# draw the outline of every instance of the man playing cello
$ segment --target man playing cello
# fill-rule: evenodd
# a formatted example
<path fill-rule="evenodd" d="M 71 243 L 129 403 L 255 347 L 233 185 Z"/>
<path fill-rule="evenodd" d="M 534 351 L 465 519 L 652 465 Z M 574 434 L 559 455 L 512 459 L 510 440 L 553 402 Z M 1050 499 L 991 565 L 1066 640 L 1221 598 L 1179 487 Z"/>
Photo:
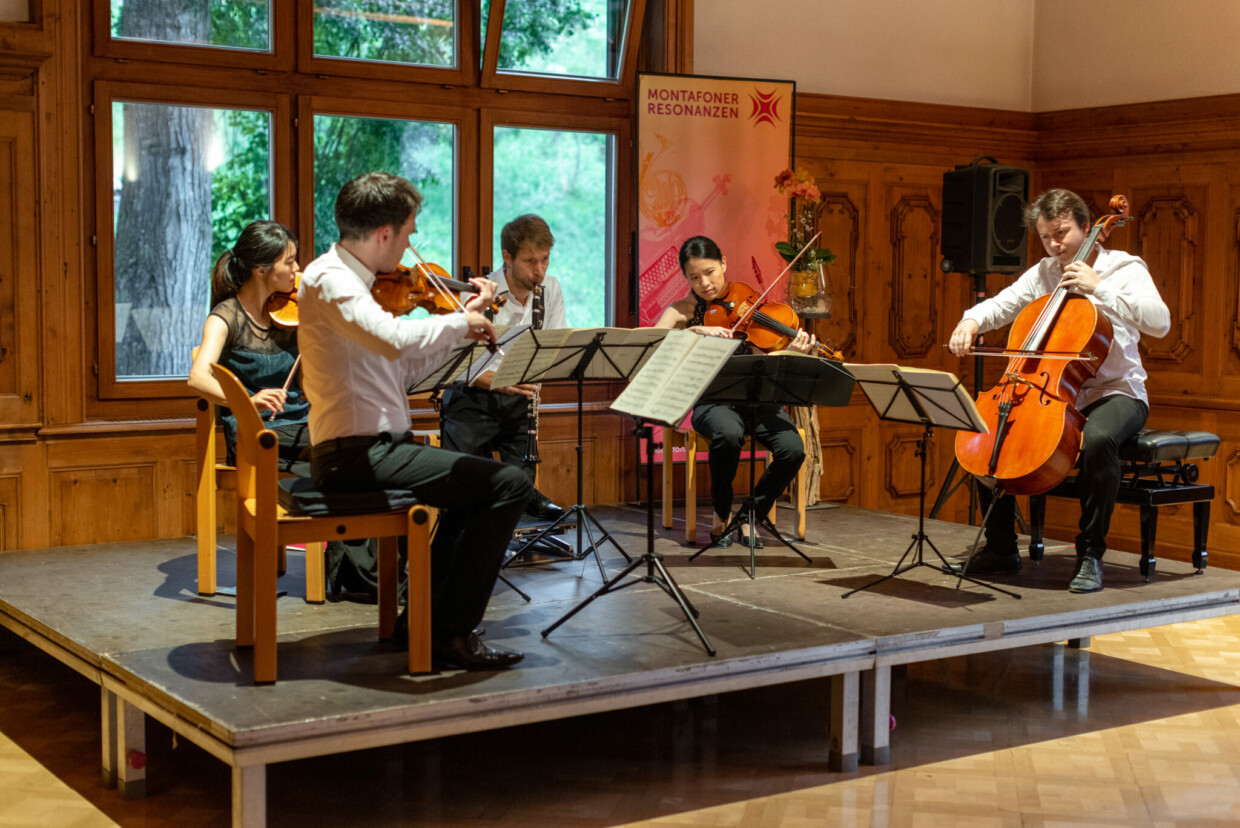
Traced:
<path fill-rule="evenodd" d="M 1123 252 L 1106 250 L 1100 245 L 1076 262 L 1090 225 L 1088 207 L 1078 195 L 1063 189 L 1050 189 L 1038 197 L 1026 210 L 1026 224 L 1035 226 L 1047 256 L 1001 292 L 965 311 L 947 346 L 957 357 L 969 354 L 977 334 L 1009 325 L 1029 303 L 1061 287 L 1087 297 L 1113 325 L 1113 339 L 1108 355 L 1091 378 L 1082 383 L 1076 406 L 1085 417 L 1078 482 L 1081 493 L 1080 530 L 1075 542 L 1078 566 L 1068 590 L 1082 594 L 1103 589 L 1101 560 L 1122 474 L 1117 447 L 1142 429 L 1148 414 L 1147 377 L 1137 346 L 1142 334 L 1161 338 L 1170 330 L 1170 315 L 1142 259 Z M 968 573 L 1015 573 L 1022 567 L 1015 534 L 1015 499 L 1005 493 L 994 505 L 985 529 L 986 544 L 968 566 Z"/>

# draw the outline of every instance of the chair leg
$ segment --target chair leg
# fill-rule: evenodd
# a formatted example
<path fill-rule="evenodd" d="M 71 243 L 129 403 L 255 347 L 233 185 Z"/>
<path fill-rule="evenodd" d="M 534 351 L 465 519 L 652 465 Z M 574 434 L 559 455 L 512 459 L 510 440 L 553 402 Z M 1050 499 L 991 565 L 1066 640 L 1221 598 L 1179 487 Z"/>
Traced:
<path fill-rule="evenodd" d="M 1143 505 L 1140 509 L 1141 552 L 1139 570 L 1147 582 L 1153 577 L 1156 567 L 1156 560 L 1153 553 L 1155 549 L 1158 511 L 1156 507 Z"/>
<path fill-rule="evenodd" d="M 687 545 L 696 546 L 697 504 L 697 465 L 696 456 L 698 448 L 698 438 L 696 434 L 687 434 L 685 438 L 686 455 L 685 468 L 685 482 L 686 520 L 685 539 Z"/>
<path fill-rule="evenodd" d="M 325 544 L 321 542 L 306 542 L 305 547 L 306 599 L 307 603 L 322 604 L 326 600 L 325 577 Z"/>
<path fill-rule="evenodd" d="M 277 681 L 276 624 L 277 582 L 276 561 L 280 544 L 276 542 L 274 526 L 264 527 L 261 522 L 256 529 L 252 571 L 254 618 L 254 674 L 256 683 L 271 683 Z"/>
<path fill-rule="evenodd" d="M 254 602 L 255 591 L 254 578 L 254 541 L 239 525 L 236 537 L 236 647 L 252 647 L 254 643 L 254 613 L 255 609 Z"/>
<path fill-rule="evenodd" d="M 1192 556 L 1192 562 L 1198 574 L 1203 572 L 1208 564 L 1207 540 L 1210 522 L 1210 513 L 1211 505 L 1210 501 L 1200 501 L 1193 504 L 1194 518 L 1194 548 Z"/>
<path fill-rule="evenodd" d="M 426 506 L 415 506 L 409 512 L 407 549 L 408 583 L 408 669 L 411 674 L 431 672 L 431 591 L 430 568 L 430 514 Z"/>
<path fill-rule="evenodd" d="M 665 529 L 673 529 L 674 477 L 674 460 L 673 455 L 675 430 L 668 427 L 663 427 L 662 494 L 662 522 Z"/>
<path fill-rule="evenodd" d="M 806 537 L 806 496 L 807 473 L 803 463 L 795 479 L 796 493 L 796 502 L 797 522 L 796 535 L 798 539 L 804 541 Z"/>
<path fill-rule="evenodd" d="M 397 607 L 398 555 L 398 538 L 393 536 L 378 538 L 378 560 L 377 564 L 379 588 L 379 638 L 385 640 L 392 637 L 398 612 Z"/>
<path fill-rule="evenodd" d="M 287 548 L 283 545 L 278 546 L 277 559 L 277 574 L 283 576 L 287 571 Z"/>

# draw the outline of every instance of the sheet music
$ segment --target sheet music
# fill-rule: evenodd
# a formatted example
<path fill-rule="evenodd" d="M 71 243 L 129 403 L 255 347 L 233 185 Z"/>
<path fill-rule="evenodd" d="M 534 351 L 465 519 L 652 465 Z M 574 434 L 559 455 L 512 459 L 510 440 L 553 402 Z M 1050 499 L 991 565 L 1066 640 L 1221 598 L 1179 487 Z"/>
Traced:
<path fill-rule="evenodd" d="M 570 378 L 587 346 L 600 338 L 605 355 L 591 360 L 585 368 L 583 379 L 592 380 L 628 379 L 641 365 L 654 349 L 653 344 L 659 342 L 669 333 L 666 329 L 644 328 L 629 329 L 600 327 L 579 329 L 527 330 L 511 344 L 492 381 L 495 387 Z"/>
<path fill-rule="evenodd" d="M 739 340 L 705 336 L 684 330 L 668 331 L 662 342 L 609 408 L 646 420 L 673 426 L 680 423 L 739 345 Z"/>
<path fill-rule="evenodd" d="M 888 364 L 845 364 L 846 368 L 856 377 L 871 404 L 882 418 L 913 423 L 922 423 L 922 418 L 907 394 L 901 392 L 896 376 L 904 379 L 931 423 L 936 426 L 988 433 L 988 426 L 982 418 L 972 398 L 955 375 L 950 372 Z"/>

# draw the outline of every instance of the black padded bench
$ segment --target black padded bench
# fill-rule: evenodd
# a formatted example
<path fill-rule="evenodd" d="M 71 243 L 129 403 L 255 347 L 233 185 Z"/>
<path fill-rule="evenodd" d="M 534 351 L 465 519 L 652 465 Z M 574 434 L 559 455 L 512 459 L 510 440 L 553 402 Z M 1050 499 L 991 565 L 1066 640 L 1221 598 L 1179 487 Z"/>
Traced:
<path fill-rule="evenodd" d="M 1216 453 L 1220 440 L 1216 434 L 1198 431 L 1172 431 L 1145 429 L 1119 447 L 1123 473 L 1117 503 L 1140 506 L 1141 551 L 1140 571 L 1147 581 L 1154 576 L 1156 565 L 1154 554 L 1158 507 L 1192 503 L 1194 534 L 1192 561 L 1199 575 L 1208 565 L 1207 540 L 1211 502 L 1216 492 L 1213 485 L 1195 483 L 1199 474 L 1196 464 L 1188 461 L 1208 459 Z M 1050 492 L 1030 497 L 1030 560 L 1041 561 L 1044 553 L 1043 534 L 1047 496 L 1080 499 L 1076 476 L 1072 474 Z"/>

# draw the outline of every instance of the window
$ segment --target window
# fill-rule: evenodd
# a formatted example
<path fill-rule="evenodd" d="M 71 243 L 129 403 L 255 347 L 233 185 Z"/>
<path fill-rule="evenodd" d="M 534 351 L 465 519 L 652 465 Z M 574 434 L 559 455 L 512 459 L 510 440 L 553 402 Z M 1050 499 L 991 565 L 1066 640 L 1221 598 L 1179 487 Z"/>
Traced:
<path fill-rule="evenodd" d="M 90 5 L 88 51 L 82 63 L 93 106 L 95 200 L 87 207 L 88 239 L 96 248 L 89 332 L 94 351 L 83 370 L 99 396 L 87 402 L 87 416 L 103 418 L 183 416 L 191 347 L 199 342 L 209 300 L 209 273 L 214 260 L 251 220 L 271 217 L 291 227 L 300 239 L 303 266 L 337 239 L 333 203 L 343 182 L 378 168 L 410 178 L 426 197 L 413 242 L 422 256 L 458 276 L 502 263 L 494 237 L 507 219 L 530 210 L 545 215 L 557 237 L 552 269 L 565 287 L 571 325 L 615 323 L 615 294 L 627 286 L 631 231 L 632 194 L 615 182 L 632 180 L 629 145 L 634 32 L 639 30 L 645 0 L 491 0 L 484 9 L 467 0 L 111 0 Z M 500 96 L 484 82 L 482 42 L 492 45 L 491 73 L 510 94 Z"/>
<path fill-rule="evenodd" d="M 315 171 L 314 218 L 314 256 L 321 255 L 339 238 L 334 218 L 334 200 L 342 185 L 360 173 L 369 170 L 384 170 L 408 179 L 421 191 L 425 199 L 413 243 L 424 259 L 440 264 L 455 274 L 455 240 L 453 222 L 455 211 L 455 131 L 452 124 L 381 118 L 323 115 L 314 115 Z M 411 253 L 406 253 L 406 265 L 416 262 Z"/>
<path fill-rule="evenodd" d="M 458 64 L 455 0 L 321 0 L 315 4 L 313 41 L 315 56 L 456 68 Z"/>
<path fill-rule="evenodd" d="M 595 327 L 612 323 L 612 310 L 614 243 L 614 136 L 604 133 L 498 126 L 494 129 L 493 218 L 492 248 L 497 266 L 500 261 L 500 234 L 504 223 L 524 213 L 537 213 L 547 221 L 556 240 L 551 257 L 550 274 L 555 276 L 563 288 L 568 322 L 571 327 Z"/>
<path fill-rule="evenodd" d="M 197 46 L 209 46 L 258 51 L 271 51 L 271 10 L 268 0 L 213 0 L 190 3 L 161 0 L 110 0 L 111 35 L 114 39 Z"/>
<path fill-rule="evenodd" d="M 188 344 L 198 341 L 209 304 L 209 274 L 212 264 L 252 219 L 271 217 L 271 112 L 121 100 L 111 101 L 112 160 L 113 298 L 115 314 L 115 374 L 117 381 L 187 376 L 190 363 Z"/>

